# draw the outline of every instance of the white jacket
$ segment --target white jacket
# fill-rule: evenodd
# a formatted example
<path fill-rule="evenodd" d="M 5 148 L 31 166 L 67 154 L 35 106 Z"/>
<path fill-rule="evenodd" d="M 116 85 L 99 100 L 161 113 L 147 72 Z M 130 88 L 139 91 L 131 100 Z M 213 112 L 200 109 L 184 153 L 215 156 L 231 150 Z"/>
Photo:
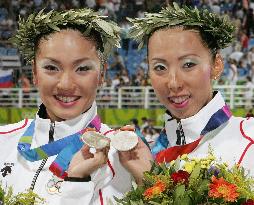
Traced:
<path fill-rule="evenodd" d="M 201 158 L 206 157 L 208 153 L 209 145 L 210 145 L 217 159 L 227 163 L 231 166 L 239 162 L 242 166 L 249 170 L 251 175 L 254 176 L 254 118 L 244 119 L 246 118 L 236 117 L 232 116 L 227 123 L 209 133 L 204 137 L 196 148 L 188 155 L 191 157 L 196 157 Z M 223 98 L 219 92 L 217 92 L 213 99 L 195 115 L 185 119 L 182 119 L 181 122 L 187 144 L 192 142 L 196 140 L 200 137 L 201 132 L 213 114 L 225 105 Z M 172 118 L 169 114 L 165 114 L 165 128 L 166 130 L 168 147 L 176 146 L 177 135 L 176 134 L 177 124 L 177 120 L 168 120 Z"/>
<path fill-rule="evenodd" d="M 109 201 L 113 200 L 113 196 L 120 197 L 126 192 L 131 189 L 131 176 L 120 163 L 119 160 L 117 151 L 111 146 L 109 153 L 109 162 L 104 166 L 99 169 L 92 174 L 90 182 L 74 182 L 66 181 L 60 182 L 60 193 L 56 194 L 49 194 L 47 190 L 50 186 L 49 182 L 53 175 L 49 168 L 50 165 L 56 156 L 49 157 L 44 167 L 40 172 L 35 185 L 34 190 L 40 197 L 45 198 L 48 205 L 68 205 L 72 204 L 79 205 L 105 205 L 110 204 Z M 22 192 L 30 187 L 35 174 L 41 164 L 42 160 L 34 162 L 28 161 L 21 156 L 17 150 L 18 141 L 33 119 L 20 121 L 21 122 L 0 127 L 0 172 L 0 181 L 2 181 L 3 186 L 12 186 L 15 193 Z M 85 113 L 74 119 L 55 123 L 54 136 L 54 141 L 75 133 L 86 127 L 89 123 L 97 114 L 97 108 L 94 102 L 93 106 Z M 48 135 L 50 127 L 50 120 L 40 118 L 37 113 L 35 121 L 35 130 L 31 148 L 35 148 L 48 143 Z M 110 128 L 102 123 L 100 131 L 102 133 L 108 133 L 107 137 L 112 136 L 113 132 L 110 132 Z"/>

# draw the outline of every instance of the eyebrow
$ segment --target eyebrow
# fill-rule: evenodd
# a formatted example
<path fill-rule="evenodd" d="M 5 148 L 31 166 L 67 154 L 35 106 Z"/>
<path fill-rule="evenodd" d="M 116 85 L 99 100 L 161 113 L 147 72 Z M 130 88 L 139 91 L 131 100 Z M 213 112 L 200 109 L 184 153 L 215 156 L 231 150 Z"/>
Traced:
<path fill-rule="evenodd" d="M 165 59 L 159 58 L 152 58 L 151 61 L 159 61 L 164 63 L 168 63 L 167 62 Z"/>
<path fill-rule="evenodd" d="M 77 65 L 84 61 L 90 60 L 93 61 L 93 60 L 87 57 L 83 57 L 85 58 L 81 58 L 74 60 L 73 65 Z M 49 60 L 59 65 L 61 65 L 61 62 L 56 59 L 49 57 L 45 57 L 45 59 Z"/>
<path fill-rule="evenodd" d="M 196 54 L 190 53 L 191 54 L 186 54 L 177 58 L 180 60 L 181 60 L 187 57 L 192 56 L 200 57 L 200 56 Z M 159 61 L 163 63 L 167 63 L 168 62 L 164 59 L 155 57 L 156 58 L 152 58 L 151 61 Z"/>
<path fill-rule="evenodd" d="M 190 53 L 191 54 L 187 54 L 179 57 L 178 59 L 181 60 L 187 57 L 192 56 L 199 57 L 200 59 L 200 56 L 196 54 Z"/>

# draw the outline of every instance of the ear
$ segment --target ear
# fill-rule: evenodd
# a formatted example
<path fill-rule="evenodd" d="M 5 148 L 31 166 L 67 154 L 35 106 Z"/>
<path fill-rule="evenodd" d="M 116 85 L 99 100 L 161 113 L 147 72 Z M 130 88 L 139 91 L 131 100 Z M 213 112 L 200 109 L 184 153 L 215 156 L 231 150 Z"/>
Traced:
<path fill-rule="evenodd" d="M 100 72 L 99 85 L 100 86 L 102 86 L 104 81 L 106 71 L 108 67 L 108 65 L 109 64 L 105 63 L 101 65 L 102 67 Z"/>
<path fill-rule="evenodd" d="M 33 83 L 36 87 L 38 83 L 37 73 L 36 68 L 36 64 L 34 60 L 33 59 L 31 63 L 32 65 L 32 69 L 33 79 Z"/>
<path fill-rule="evenodd" d="M 224 67 L 224 64 L 222 56 L 220 54 L 216 54 L 216 55 L 213 67 L 211 71 L 211 79 L 214 80 L 218 79 L 221 75 L 223 71 Z"/>

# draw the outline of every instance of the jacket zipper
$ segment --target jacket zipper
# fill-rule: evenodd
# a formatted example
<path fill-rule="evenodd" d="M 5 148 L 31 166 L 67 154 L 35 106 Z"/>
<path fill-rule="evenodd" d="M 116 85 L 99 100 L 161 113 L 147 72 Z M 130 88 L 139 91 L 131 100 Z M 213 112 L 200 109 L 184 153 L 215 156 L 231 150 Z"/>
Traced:
<path fill-rule="evenodd" d="M 184 132 L 182 127 L 181 120 L 179 120 L 178 123 L 176 131 L 177 138 L 176 145 L 182 145 L 186 144 L 186 142 Z"/>
<path fill-rule="evenodd" d="M 34 176 L 30 186 L 30 190 L 32 190 L 33 191 L 37 180 L 39 175 L 41 171 L 45 165 L 47 161 L 48 158 L 44 158 L 41 163 Z M 54 141 L 54 136 L 55 122 L 51 122 L 50 126 L 49 135 L 49 143 L 53 141 Z"/>

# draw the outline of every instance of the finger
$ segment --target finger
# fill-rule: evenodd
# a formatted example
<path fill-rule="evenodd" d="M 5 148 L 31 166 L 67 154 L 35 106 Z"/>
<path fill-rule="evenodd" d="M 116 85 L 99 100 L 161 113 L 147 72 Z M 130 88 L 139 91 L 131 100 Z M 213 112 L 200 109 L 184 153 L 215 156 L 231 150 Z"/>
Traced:
<path fill-rule="evenodd" d="M 89 146 L 85 144 L 84 144 L 81 149 L 82 152 L 84 153 L 89 152 Z"/>
<path fill-rule="evenodd" d="M 95 162 L 95 163 L 99 165 L 100 166 L 105 165 L 106 164 L 108 160 L 108 156 L 104 154 L 106 153 L 103 152 L 97 152 L 97 154 L 96 152 L 94 156 Z"/>
<path fill-rule="evenodd" d="M 90 147 L 88 145 L 84 145 L 81 149 L 81 152 L 84 159 L 88 159 L 93 157 L 94 156 L 90 151 Z"/>

